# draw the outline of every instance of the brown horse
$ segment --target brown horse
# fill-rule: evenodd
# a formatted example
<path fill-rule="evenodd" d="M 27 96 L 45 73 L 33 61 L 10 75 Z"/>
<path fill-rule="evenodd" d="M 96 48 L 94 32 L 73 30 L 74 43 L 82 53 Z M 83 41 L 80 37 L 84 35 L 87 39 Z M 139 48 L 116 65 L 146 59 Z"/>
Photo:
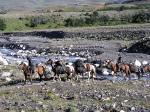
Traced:
<path fill-rule="evenodd" d="M 146 72 L 150 72 L 150 65 L 147 65 L 143 67 L 143 70 Z"/>
<path fill-rule="evenodd" d="M 112 75 L 115 76 L 115 73 L 116 75 L 118 71 L 122 72 L 124 76 L 124 80 L 125 79 L 129 78 L 130 79 L 131 72 L 132 73 L 136 73 L 136 76 L 137 74 L 139 80 L 140 76 L 140 72 L 139 68 L 131 64 L 123 63 L 118 63 L 120 64 L 116 63 L 115 63 L 110 60 L 106 60 L 104 64 L 104 66 L 111 70 L 112 71 Z"/>
<path fill-rule="evenodd" d="M 28 80 L 32 83 L 32 72 L 29 67 L 30 66 L 28 66 L 24 63 L 22 61 L 20 65 L 19 63 L 19 70 L 20 68 L 23 72 L 25 79 L 24 83 L 26 84 L 27 79 Z"/>
<path fill-rule="evenodd" d="M 40 78 L 40 81 L 42 81 L 42 77 L 45 73 L 45 67 L 43 65 L 37 64 L 36 65 L 34 69 L 34 72 L 38 74 Z"/>

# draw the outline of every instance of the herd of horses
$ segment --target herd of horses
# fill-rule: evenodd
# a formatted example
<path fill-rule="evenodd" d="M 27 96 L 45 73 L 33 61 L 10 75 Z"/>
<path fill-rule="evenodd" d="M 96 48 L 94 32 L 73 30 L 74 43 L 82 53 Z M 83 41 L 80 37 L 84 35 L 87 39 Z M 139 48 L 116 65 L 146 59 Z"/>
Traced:
<path fill-rule="evenodd" d="M 19 63 L 19 70 L 20 68 L 23 72 L 25 80 L 25 84 L 28 79 L 32 84 L 32 78 L 33 74 L 37 73 L 41 82 L 43 79 L 43 77 L 44 75 L 46 80 L 47 76 L 47 66 L 48 66 L 51 68 L 48 70 L 50 74 L 51 73 L 53 72 L 53 80 L 57 80 L 61 81 L 61 75 L 64 74 L 68 80 L 79 80 L 79 76 L 88 76 L 88 80 L 92 79 L 93 82 L 96 77 L 97 73 L 102 73 L 102 69 L 105 68 L 106 68 L 111 71 L 111 75 L 115 77 L 117 73 L 120 72 L 123 74 L 124 78 L 125 79 L 129 78 L 130 80 L 131 73 L 135 73 L 138 77 L 139 80 L 143 75 L 145 72 L 150 73 L 150 66 L 148 63 L 144 65 L 138 66 L 137 66 L 134 64 L 129 63 L 125 63 L 121 62 L 121 58 L 119 57 L 117 62 L 113 62 L 112 60 L 108 59 L 102 62 L 101 60 L 99 63 L 89 63 L 78 59 L 73 63 L 66 63 L 62 60 L 59 60 L 55 61 L 51 59 L 50 59 L 44 64 L 36 64 L 35 66 L 31 66 L 32 64 L 30 60 L 29 61 L 29 65 L 28 65 L 23 62 L 22 61 L 20 65 Z"/>

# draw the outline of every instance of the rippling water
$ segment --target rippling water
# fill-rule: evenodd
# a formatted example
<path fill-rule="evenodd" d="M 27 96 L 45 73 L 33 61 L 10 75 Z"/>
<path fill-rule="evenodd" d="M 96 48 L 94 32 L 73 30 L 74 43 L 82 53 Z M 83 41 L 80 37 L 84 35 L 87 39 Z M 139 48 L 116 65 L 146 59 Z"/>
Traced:
<path fill-rule="evenodd" d="M 86 58 L 77 57 L 69 56 L 71 57 L 67 56 L 62 56 L 60 55 L 56 56 L 50 55 L 52 56 L 43 55 L 42 56 L 38 56 L 34 57 L 36 56 L 31 56 L 31 59 L 34 65 L 38 63 L 43 63 L 47 61 L 48 59 L 59 60 L 63 59 L 64 60 L 67 62 L 73 62 L 78 59 L 86 60 L 84 59 Z M 18 62 L 23 62 L 21 61 L 26 62 L 27 62 L 26 57 L 21 56 L 23 57 L 12 56 L 12 54 L 17 54 L 15 53 L 19 50 L 13 50 L 4 48 L 0 48 L 0 56 L 1 56 L 7 60 L 10 64 L 16 64 Z"/>

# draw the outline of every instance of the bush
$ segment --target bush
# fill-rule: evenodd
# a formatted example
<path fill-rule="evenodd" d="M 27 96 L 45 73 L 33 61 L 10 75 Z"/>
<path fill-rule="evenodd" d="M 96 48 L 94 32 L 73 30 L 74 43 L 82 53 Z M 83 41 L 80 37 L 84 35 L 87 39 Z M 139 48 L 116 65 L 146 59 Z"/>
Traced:
<path fill-rule="evenodd" d="M 6 29 L 6 23 L 4 19 L 0 18 L 0 30 L 2 30 L 2 31 Z"/>
<path fill-rule="evenodd" d="M 111 17 L 107 15 L 98 15 L 100 14 L 96 11 L 94 11 L 94 12 L 90 14 L 89 13 L 83 14 L 85 15 L 81 18 L 82 17 L 78 18 L 69 18 L 65 20 L 65 26 L 68 26 L 66 27 L 70 26 L 74 27 L 79 26 L 90 26 L 105 25 L 117 25 L 121 24 L 136 23 L 149 23 L 150 21 L 150 11 L 141 11 L 133 15 L 127 14 L 129 15 L 122 15 L 119 17 Z M 124 10 L 125 7 L 123 5 L 120 10 L 119 8 L 119 11 Z"/>
<path fill-rule="evenodd" d="M 80 18 L 69 18 L 65 20 L 65 26 L 68 26 L 66 27 L 70 26 L 74 27 L 81 26 L 85 26 L 86 25 L 85 20 L 86 19 Z"/>
<path fill-rule="evenodd" d="M 47 18 L 40 16 L 42 17 L 32 17 L 29 22 L 30 23 L 25 25 L 27 26 L 32 27 L 37 27 L 37 25 L 44 24 L 48 23 L 49 20 Z"/>
<path fill-rule="evenodd" d="M 150 12 L 142 12 L 144 11 L 140 12 L 132 16 L 132 23 L 143 23 L 150 22 Z"/>

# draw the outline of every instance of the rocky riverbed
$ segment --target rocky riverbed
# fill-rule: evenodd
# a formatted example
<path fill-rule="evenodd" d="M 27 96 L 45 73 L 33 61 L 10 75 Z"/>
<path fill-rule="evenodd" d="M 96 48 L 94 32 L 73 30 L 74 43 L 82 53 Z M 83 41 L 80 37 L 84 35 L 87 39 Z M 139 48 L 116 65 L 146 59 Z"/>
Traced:
<path fill-rule="evenodd" d="M 88 82 L 84 80 L 80 82 L 61 82 L 45 81 L 40 83 L 35 82 L 32 85 L 28 84 L 23 86 L 20 82 L 14 83 L 9 83 L 2 86 L 1 84 L 0 101 L 0 110 L 4 112 L 31 112 L 35 111 L 44 112 L 50 111 L 48 112 L 149 112 L 150 108 L 150 94 L 149 96 L 150 88 L 150 82 L 148 81 L 137 81 L 137 80 L 125 82 L 119 82 L 113 83 L 109 81 L 105 80 L 97 80 L 94 82 Z"/>
<path fill-rule="evenodd" d="M 143 78 L 138 81 L 136 77 L 129 81 L 119 80 L 113 83 L 108 77 L 104 78 L 98 78 L 93 82 L 91 81 L 89 82 L 85 79 L 79 81 L 67 82 L 69 81 L 55 82 L 50 79 L 47 81 L 39 82 L 38 80 L 34 80 L 32 85 L 29 83 L 23 86 L 23 76 L 22 72 L 18 70 L 16 63 L 14 65 L 9 63 L 5 65 L 0 65 L 0 111 L 5 112 L 150 112 L 150 82 L 147 78 Z M 95 36 L 91 38 L 82 38 L 82 33 L 74 38 L 50 38 L 34 35 L 21 35 L 8 33 L 6 34 L 2 34 L 0 40 L 0 56 L 7 61 L 11 58 L 11 61 L 13 58 L 15 63 L 17 59 L 27 60 L 24 58 L 28 55 L 33 56 L 31 60 L 37 59 L 39 62 L 39 59 L 43 59 L 42 62 L 53 56 L 54 57 L 64 58 L 73 56 L 76 57 L 85 58 L 91 61 L 97 60 L 96 61 L 100 60 L 111 59 L 115 61 L 118 57 L 118 55 L 121 55 L 124 62 L 134 62 L 136 59 L 140 61 L 144 61 L 150 62 L 149 50 L 148 49 L 150 40 L 148 39 L 145 45 L 145 40 L 139 39 L 149 35 L 149 30 L 142 30 L 142 32 L 138 30 L 140 34 L 136 39 L 118 40 L 96 39 Z M 119 35 L 129 34 L 134 36 L 133 31 L 129 33 L 119 33 Z M 140 47 L 136 47 L 139 45 L 145 48 L 143 53 Z M 112 33 L 108 33 L 109 37 Z M 145 31 L 147 33 L 142 33 Z M 139 42 L 137 45 L 137 40 Z M 130 50 L 130 53 L 127 51 Z M 116 28 L 115 33 L 116 35 Z"/>

